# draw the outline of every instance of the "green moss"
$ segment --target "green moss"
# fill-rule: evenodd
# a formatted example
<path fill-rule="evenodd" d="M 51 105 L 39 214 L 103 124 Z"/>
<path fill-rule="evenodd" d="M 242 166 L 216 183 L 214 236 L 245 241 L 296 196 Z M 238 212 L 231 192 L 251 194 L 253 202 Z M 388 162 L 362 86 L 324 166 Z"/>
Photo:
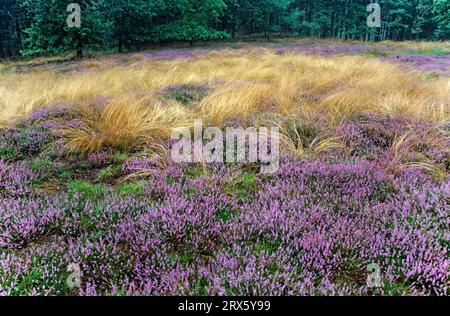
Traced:
<path fill-rule="evenodd" d="M 184 193 L 186 198 L 189 199 L 199 193 L 198 192 L 195 188 L 187 188 L 183 190 L 183 194 Z"/>
<path fill-rule="evenodd" d="M 208 285 L 208 280 L 205 278 L 197 278 L 196 282 L 195 283 L 195 291 L 194 296 L 207 296 L 209 295 L 208 291 L 209 283 Z"/>
<path fill-rule="evenodd" d="M 179 258 L 180 263 L 183 264 L 187 264 L 191 262 L 194 258 L 194 254 L 190 251 L 184 251 Z"/>
<path fill-rule="evenodd" d="M 134 183 L 129 183 L 123 184 L 119 186 L 116 188 L 115 189 L 116 192 L 122 195 L 126 195 L 133 194 L 138 195 L 136 194 L 141 194 L 144 186 L 143 183 L 139 182 L 132 182 Z"/>
<path fill-rule="evenodd" d="M 236 196 L 237 200 L 240 201 L 251 200 L 255 192 L 257 191 L 258 187 L 257 181 L 257 177 L 256 173 L 248 172 L 250 173 L 244 173 L 239 180 L 228 185 L 224 187 L 225 192 L 229 193 Z"/>
<path fill-rule="evenodd" d="M 120 152 L 116 152 L 113 156 L 113 157 L 116 162 L 120 162 L 121 163 L 129 159 L 130 158 L 128 154 L 126 153 Z"/>
<path fill-rule="evenodd" d="M 275 273 L 278 269 L 277 263 L 275 262 L 271 262 L 273 263 L 269 263 L 266 267 L 267 270 L 271 273 Z"/>
<path fill-rule="evenodd" d="M 216 213 L 216 218 L 221 221 L 226 222 L 230 221 L 237 212 L 237 211 L 231 208 L 228 207 Z"/>
<path fill-rule="evenodd" d="M 18 155 L 18 154 L 15 148 L 8 146 L 4 147 L 0 147 L 0 159 L 7 160 L 15 160 Z"/>
<path fill-rule="evenodd" d="M 101 170 L 100 170 L 97 175 L 98 178 L 101 179 L 105 179 L 109 178 L 113 176 L 113 173 L 111 169 L 109 168 L 105 168 Z"/>
<path fill-rule="evenodd" d="M 278 249 L 281 245 L 281 241 L 279 240 L 275 240 L 269 241 L 265 240 L 254 244 L 254 247 L 255 251 L 259 253 L 264 252 L 271 254 L 278 250 Z"/>
<path fill-rule="evenodd" d="M 122 167 L 117 165 L 115 166 L 109 166 L 100 170 L 97 175 L 97 178 L 101 180 L 112 178 L 118 174 L 120 173 L 121 168 Z"/>
<path fill-rule="evenodd" d="M 62 179 L 69 179 L 72 175 L 70 171 L 64 170 L 65 171 L 61 171 L 59 174 L 59 178 Z"/>
<path fill-rule="evenodd" d="M 53 163 L 51 160 L 47 159 L 39 158 L 35 158 L 31 163 L 29 167 L 30 167 L 30 169 L 36 172 L 40 171 L 43 169 L 45 169 L 51 167 Z"/>
<path fill-rule="evenodd" d="M 166 184 L 168 185 L 172 185 L 176 183 L 176 180 L 172 178 L 167 178 L 165 181 Z"/>
<path fill-rule="evenodd" d="M 240 183 L 240 187 L 244 189 L 256 189 L 257 187 L 256 179 L 257 175 L 254 173 L 245 173 L 243 176 L 242 182 Z"/>
<path fill-rule="evenodd" d="M 205 171 L 202 165 L 191 165 L 193 166 L 189 166 L 185 171 L 185 175 L 190 177 L 193 178 L 198 178 L 202 176 L 205 176 Z"/>
<path fill-rule="evenodd" d="M 92 198 L 100 196 L 106 189 L 105 185 L 95 184 L 88 183 L 90 182 L 75 180 L 77 181 L 74 181 L 70 182 L 68 186 L 69 196 L 72 196 L 77 194 L 87 198 Z"/>
<path fill-rule="evenodd" d="M 383 287 L 384 291 L 384 295 L 389 296 L 405 296 L 410 295 L 410 286 L 404 282 L 398 281 L 394 282 L 390 282 L 386 280 Z M 375 292 L 377 291 L 375 288 Z"/>

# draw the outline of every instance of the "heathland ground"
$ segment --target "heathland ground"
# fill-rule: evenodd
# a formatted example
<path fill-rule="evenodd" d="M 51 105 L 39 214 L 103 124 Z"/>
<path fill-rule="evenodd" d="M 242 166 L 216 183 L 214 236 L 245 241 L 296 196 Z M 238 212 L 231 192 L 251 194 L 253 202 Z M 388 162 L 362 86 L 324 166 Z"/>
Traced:
<path fill-rule="evenodd" d="M 281 295 L 374 294 L 389 295 L 412 294 L 449 294 L 449 183 L 450 42 L 394 42 L 372 43 L 288 39 L 262 43 L 217 44 L 198 48 L 163 49 L 116 55 L 93 56 L 79 61 L 56 57 L 0 64 L 0 294 L 115 294 L 182 294 Z M 260 164 L 177 164 L 170 160 L 170 135 L 175 127 L 192 127 L 193 119 L 202 119 L 206 126 L 279 126 L 282 151 L 280 170 L 275 175 L 260 175 Z M 67 267 L 74 264 L 80 266 L 81 286 L 71 286 Z M 373 266 L 379 267 L 380 287 L 373 287 L 367 281 Z"/>

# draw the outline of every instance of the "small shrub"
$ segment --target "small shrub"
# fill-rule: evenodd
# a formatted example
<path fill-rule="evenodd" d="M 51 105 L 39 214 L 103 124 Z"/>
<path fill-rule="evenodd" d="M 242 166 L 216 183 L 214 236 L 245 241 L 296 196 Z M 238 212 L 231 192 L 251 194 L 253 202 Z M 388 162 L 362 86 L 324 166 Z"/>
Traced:
<path fill-rule="evenodd" d="M 106 168 L 102 169 L 98 172 L 97 177 L 100 179 L 104 179 L 111 178 L 113 175 L 114 174 L 111 168 Z"/>

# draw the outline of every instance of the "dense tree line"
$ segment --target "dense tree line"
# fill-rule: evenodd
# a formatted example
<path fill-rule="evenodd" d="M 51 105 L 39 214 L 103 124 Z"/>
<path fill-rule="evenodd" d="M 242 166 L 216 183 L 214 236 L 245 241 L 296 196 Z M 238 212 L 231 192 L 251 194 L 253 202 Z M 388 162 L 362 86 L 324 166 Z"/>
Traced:
<path fill-rule="evenodd" d="M 366 23 L 368 15 L 367 5 L 376 0 L 0 0 L 0 58 L 11 57 L 19 55 L 25 56 L 66 51 L 76 51 L 80 56 L 85 49 L 116 49 L 120 51 L 147 43 L 161 43 L 173 41 L 186 41 L 192 44 L 196 41 L 257 35 L 269 37 L 275 34 L 310 37 L 368 40 L 450 39 L 450 0 L 378 0 L 382 10 L 381 28 L 369 28 Z M 73 2 L 79 3 L 81 10 L 81 27 L 69 27 L 66 22 L 68 16 L 67 5 Z"/>

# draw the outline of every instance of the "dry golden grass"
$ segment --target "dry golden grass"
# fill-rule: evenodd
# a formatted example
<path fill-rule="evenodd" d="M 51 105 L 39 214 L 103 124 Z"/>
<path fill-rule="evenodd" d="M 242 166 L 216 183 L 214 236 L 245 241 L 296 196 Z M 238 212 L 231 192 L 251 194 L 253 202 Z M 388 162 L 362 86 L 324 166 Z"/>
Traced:
<path fill-rule="evenodd" d="M 171 128 L 186 124 L 188 119 L 202 118 L 209 124 L 220 125 L 226 120 L 235 118 L 244 119 L 255 113 L 272 112 L 283 114 L 320 111 L 327 114 L 330 122 L 338 123 L 352 115 L 369 112 L 425 118 L 441 121 L 448 121 L 450 112 L 450 78 L 427 80 L 417 73 L 404 71 L 397 66 L 372 58 L 361 56 L 344 56 L 322 57 L 293 54 L 277 54 L 269 49 L 259 48 L 247 50 L 229 50 L 215 51 L 203 56 L 189 60 L 146 60 L 138 55 L 131 56 L 133 64 L 122 65 L 111 58 L 83 61 L 79 66 L 83 71 L 61 73 L 49 68 L 43 68 L 24 74 L 12 74 L 1 76 L 0 89 L 0 129 L 24 117 L 36 108 L 64 103 L 77 105 L 83 114 L 84 128 L 66 130 L 68 148 L 85 152 L 96 150 L 103 146 L 119 147 L 147 143 L 154 139 L 168 137 Z M 208 84 L 213 91 L 199 102 L 185 107 L 177 102 L 162 101 L 159 90 L 172 84 Z M 97 97 L 111 97 L 111 103 L 99 111 L 89 107 Z"/>
<path fill-rule="evenodd" d="M 84 153 L 94 152 L 106 147 L 125 149 L 130 149 L 134 146 L 138 146 L 151 145 L 169 137 L 173 128 L 182 126 L 189 126 L 188 117 L 184 109 L 177 104 L 162 103 L 148 104 L 145 99 L 136 100 L 124 98 L 112 102 L 104 107 L 98 108 L 85 105 L 78 108 L 82 118 L 83 126 L 75 128 L 68 128 L 63 131 L 66 141 L 66 147 L 71 152 L 76 152 L 80 151 Z"/>

